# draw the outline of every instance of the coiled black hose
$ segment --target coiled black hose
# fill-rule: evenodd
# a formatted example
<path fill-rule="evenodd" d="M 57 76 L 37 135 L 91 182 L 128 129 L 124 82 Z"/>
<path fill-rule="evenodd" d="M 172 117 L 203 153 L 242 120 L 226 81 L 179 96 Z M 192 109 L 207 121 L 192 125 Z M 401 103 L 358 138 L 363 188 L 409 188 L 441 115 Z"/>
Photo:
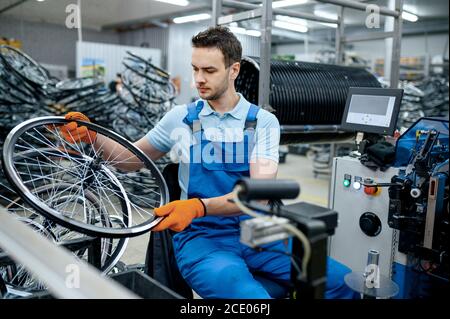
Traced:
<path fill-rule="evenodd" d="M 293 61 L 284 61 L 272 60 L 270 78 L 271 82 L 270 103 L 281 125 L 329 125 L 340 124 L 345 106 L 348 87 L 382 87 L 377 79 L 366 70 L 358 68 L 324 64 Z M 236 81 L 236 89 L 250 102 L 257 104 L 258 100 L 259 58 L 244 57 L 242 61 L 240 74 Z"/>

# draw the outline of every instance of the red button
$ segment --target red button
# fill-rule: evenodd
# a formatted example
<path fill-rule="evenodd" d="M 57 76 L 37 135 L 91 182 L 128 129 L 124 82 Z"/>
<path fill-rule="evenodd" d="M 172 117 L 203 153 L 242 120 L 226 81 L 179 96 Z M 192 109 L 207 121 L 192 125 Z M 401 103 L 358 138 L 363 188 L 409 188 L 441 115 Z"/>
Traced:
<path fill-rule="evenodd" d="M 377 187 L 369 187 L 365 186 L 364 188 L 364 192 L 368 195 L 375 195 L 377 193 L 378 189 Z"/>

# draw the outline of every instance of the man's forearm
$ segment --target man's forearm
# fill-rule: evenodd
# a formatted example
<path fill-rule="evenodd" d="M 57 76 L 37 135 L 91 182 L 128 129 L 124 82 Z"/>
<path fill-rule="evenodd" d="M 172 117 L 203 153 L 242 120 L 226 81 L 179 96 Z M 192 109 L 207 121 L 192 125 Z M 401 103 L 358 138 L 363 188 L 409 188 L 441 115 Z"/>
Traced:
<path fill-rule="evenodd" d="M 136 171 L 143 167 L 142 161 L 136 157 L 133 153 L 126 148 L 115 141 L 103 135 L 98 134 L 95 142 L 93 146 L 97 153 L 101 153 L 104 160 L 109 162 L 109 164 L 119 169 L 126 171 Z"/>
<path fill-rule="evenodd" d="M 241 212 L 237 205 L 228 201 L 228 200 L 233 198 L 233 193 L 228 193 L 228 194 L 218 197 L 209 198 L 205 199 L 200 199 L 204 202 L 207 211 L 207 215 L 235 216 L 241 214 Z"/>

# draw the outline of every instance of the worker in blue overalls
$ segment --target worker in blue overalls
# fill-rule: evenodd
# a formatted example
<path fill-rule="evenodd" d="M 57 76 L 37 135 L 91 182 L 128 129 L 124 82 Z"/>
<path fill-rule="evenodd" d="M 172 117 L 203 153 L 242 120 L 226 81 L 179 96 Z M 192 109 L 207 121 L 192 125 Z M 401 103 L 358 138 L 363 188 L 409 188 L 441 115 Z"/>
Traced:
<path fill-rule="evenodd" d="M 166 217 L 152 230 L 159 231 L 170 229 L 177 232 L 173 237 L 175 255 L 181 273 L 192 289 L 203 298 L 270 298 L 269 294 L 261 283 L 252 274 L 257 272 L 275 280 L 290 281 L 290 256 L 278 252 L 289 249 L 284 242 L 269 244 L 266 251 L 257 251 L 240 243 L 240 222 L 248 216 L 242 214 L 236 205 L 229 201 L 235 182 L 243 176 L 260 179 L 275 179 L 277 174 L 280 128 L 277 118 L 269 112 L 249 103 L 242 95 L 236 92 L 234 83 L 239 73 L 242 50 L 239 40 L 226 27 L 212 27 L 192 37 L 192 61 L 193 75 L 200 99 L 190 104 L 177 106 L 170 110 L 150 132 L 134 144 L 153 159 L 158 159 L 175 147 L 180 157 L 179 181 L 182 192 L 180 200 L 174 201 L 154 210 L 156 215 Z M 326 298 L 350 298 L 355 295 L 344 283 L 344 275 L 351 270 L 332 259 L 328 259 L 327 270 Z M 88 119 L 79 114 L 70 115 L 65 118 Z M 102 143 L 104 149 L 110 147 L 107 141 L 98 141 L 98 136 L 96 143 Z M 75 136 L 80 132 L 72 132 L 70 136 Z"/>

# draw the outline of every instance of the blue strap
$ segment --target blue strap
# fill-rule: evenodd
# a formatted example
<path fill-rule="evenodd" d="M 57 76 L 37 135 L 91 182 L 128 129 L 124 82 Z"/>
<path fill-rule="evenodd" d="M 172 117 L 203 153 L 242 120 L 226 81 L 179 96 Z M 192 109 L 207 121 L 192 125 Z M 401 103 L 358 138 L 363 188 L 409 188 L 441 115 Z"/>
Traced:
<path fill-rule="evenodd" d="M 253 128 L 254 129 L 256 128 L 257 120 L 257 115 L 260 109 L 259 107 L 253 104 L 251 104 L 248 112 L 247 115 L 245 123 L 245 129 Z"/>
<path fill-rule="evenodd" d="M 204 106 L 204 102 L 200 100 L 197 103 L 193 102 L 187 105 L 187 109 L 188 113 L 184 119 L 183 121 L 192 128 L 193 124 L 195 120 L 199 120 L 199 114 Z"/>
<path fill-rule="evenodd" d="M 253 104 L 251 104 L 248 112 L 247 115 L 246 121 L 257 121 L 257 113 L 259 112 L 260 108 L 257 106 Z"/>

